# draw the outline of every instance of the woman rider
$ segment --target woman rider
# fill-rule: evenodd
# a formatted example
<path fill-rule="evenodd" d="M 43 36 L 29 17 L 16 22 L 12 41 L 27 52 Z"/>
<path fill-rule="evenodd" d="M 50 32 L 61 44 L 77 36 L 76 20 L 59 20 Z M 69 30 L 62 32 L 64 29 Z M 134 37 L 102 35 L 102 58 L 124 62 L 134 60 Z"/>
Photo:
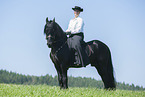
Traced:
<path fill-rule="evenodd" d="M 77 6 L 73 7 L 75 8 L 71 8 L 74 10 L 74 16 L 75 16 L 74 18 L 70 20 L 68 27 L 67 31 L 66 29 L 66 34 L 69 35 L 70 35 L 71 41 L 72 42 L 71 45 L 76 51 L 78 53 L 79 59 L 75 60 L 75 63 L 73 63 L 77 65 L 81 66 L 80 65 L 84 67 L 88 64 L 89 64 L 89 60 L 88 56 L 85 51 L 85 50 L 82 45 L 84 43 L 83 39 L 84 39 L 83 29 L 84 25 L 84 22 L 82 18 L 80 17 L 79 16 L 80 12 L 83 12 L 83 9 L 81 7 Z"/>

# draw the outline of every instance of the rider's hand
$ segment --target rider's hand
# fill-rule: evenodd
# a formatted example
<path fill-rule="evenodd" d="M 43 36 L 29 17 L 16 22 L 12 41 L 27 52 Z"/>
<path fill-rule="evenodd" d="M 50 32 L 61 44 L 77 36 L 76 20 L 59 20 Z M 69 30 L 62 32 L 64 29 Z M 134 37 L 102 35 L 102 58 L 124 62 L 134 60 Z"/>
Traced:
<path fill-rule="evenodd" d="M 72 33 L 70 32 L 66 32 L 67 35 L 70 35 Z"/>

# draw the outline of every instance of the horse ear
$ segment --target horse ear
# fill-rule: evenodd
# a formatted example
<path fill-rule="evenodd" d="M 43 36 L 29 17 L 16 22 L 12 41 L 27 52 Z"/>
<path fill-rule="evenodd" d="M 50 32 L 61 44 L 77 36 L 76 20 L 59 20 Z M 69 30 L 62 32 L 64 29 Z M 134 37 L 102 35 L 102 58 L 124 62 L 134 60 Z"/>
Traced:
<path fill-rule="evenodd" d="M 55 18 L 54 16 L 53 22 L 55 22 Z"/>
<path fill-rule="evenodd" d="M 48 16 L 46 19 L 46 23 L 50 21 L 48 21 Z"/>

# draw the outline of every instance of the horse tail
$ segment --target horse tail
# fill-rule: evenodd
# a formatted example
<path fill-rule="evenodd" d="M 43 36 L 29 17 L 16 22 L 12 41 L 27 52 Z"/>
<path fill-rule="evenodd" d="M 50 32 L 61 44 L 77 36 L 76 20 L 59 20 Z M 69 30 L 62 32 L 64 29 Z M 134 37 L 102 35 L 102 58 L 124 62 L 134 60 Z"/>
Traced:
<path fill-rule="evenodd" d="M 109 49 L 109 57 L 108 55 L 109 59 L 108 57 L 108 63 L 107 61 L 108 65 L 107 67 L 108 67 L 107 71 L 109 76 L 110 84 L 111 85 L 109 85 L 111 89 L 115 89 L 116 87 L 116 80 L 114 76 L 114 70 L 112 62 L 111 53 Z"/>

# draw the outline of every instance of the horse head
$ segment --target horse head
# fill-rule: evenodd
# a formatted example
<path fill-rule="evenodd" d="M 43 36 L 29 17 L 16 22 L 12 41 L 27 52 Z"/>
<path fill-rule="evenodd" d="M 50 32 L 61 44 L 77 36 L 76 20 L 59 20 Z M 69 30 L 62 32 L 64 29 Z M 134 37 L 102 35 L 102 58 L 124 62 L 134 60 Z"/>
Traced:
<path fill-rule="evenodd" d="M 48 47 L 51 48 L 52 44 L 55 42 L 56 38 L 56 28 L 55 17 L 54 19 L 49 21 L 47 16 L 46 21 L 46 22 L 44 30 L 44 34 L 46 34 L 46 38 Z"/>

